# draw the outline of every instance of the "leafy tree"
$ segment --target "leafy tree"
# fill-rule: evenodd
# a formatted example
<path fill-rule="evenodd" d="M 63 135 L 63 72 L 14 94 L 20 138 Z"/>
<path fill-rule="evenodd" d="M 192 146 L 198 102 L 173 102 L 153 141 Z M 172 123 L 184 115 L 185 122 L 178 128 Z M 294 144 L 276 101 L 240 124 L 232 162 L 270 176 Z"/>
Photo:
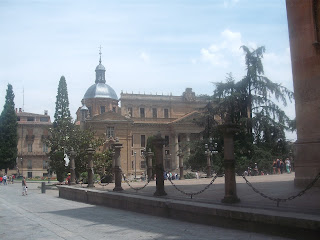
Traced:
<path fill-rule="evenodd" d="M 17 149 L 18 137 L 17 130 L 18 126 L 16 112 L 15 113 L 14 95 L 12 85 L 8 83 L 8 86 L 6 94 L 4 107 L 2 112 L 0 116 L 0 169 L 5 169 L 6 173 L 8 168 L 13 168 L 16 162 L 17 154 Z"/>

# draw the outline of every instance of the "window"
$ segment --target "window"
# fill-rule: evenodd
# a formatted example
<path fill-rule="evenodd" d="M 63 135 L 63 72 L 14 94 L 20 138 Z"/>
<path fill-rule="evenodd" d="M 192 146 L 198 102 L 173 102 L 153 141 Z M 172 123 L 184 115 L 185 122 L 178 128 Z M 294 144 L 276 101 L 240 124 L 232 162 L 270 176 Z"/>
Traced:
<path fill-rule="evenodd" d="M 157 108 L 152 108 L 152 112 L 153 118 L 157 118 Z"/>
<path fill-rule="evenodd" d="M 169 145 L 169 136 L 165 136 L 165 147 L 168 147 Z"/>
<path fill-rule="evenodd" d="M 132 135 L 132 141 L 131 139 L 132 142 L 131 147 L 135 146 L 134 145 L 134 135 Z"/>
<path fill-rule="evenodd" d="M 146 167 L 146 161 L 141 161 L 141 165 L 140 163 L 141 169 L 147 168 Z"/>
<path fill-rule="evenodd" d="M 17 121 L 20 121 L 20 117 L 17 117 Z"/>
<path fill-rule="evenodd" d="M 28 178 L 32 178 L 32 172 L 28 172 L 27 175 Z"/>
<path fill-rule="evenodd" d="M 43 152 L 46 153 L 48 152 L 48 148 L 46 144 L 44 142 L 43 145 Z"/>
<path fill-rule="evenodd" d="M 35 118 L 33 117 L 27 117 L 27 121 L 35 121 Z"/>
<path fill-rule="evenodd" d="M 145 109 L 144 108 L 140 108 L 140 118 L 145 118 Z"/>
<path fill-rule="evenodd" d="M 132 170 L 134 167 L 134 161 L 132 161 Z"/>
<path fill-rule="evenodd" d="M 116 112 L 116 107 L 113 107 L 112 110 L 114 112 Z"/>
<path fill-rule="evenodd" d="M 169 155 L 170 153 L 170 151 L 169 150 L 165 150 L 165 155 Z"/>
<path fill-rule="evenodd" d="M 131 154 L 133 157 L 134 155 L 134 151 L 132 149 Z"/>
<path fill-rule="evenodd" d="M 105 112 L 105 106 L 100 106 L 100 114 L 106 113 Z"/>
<path fill-rule="evenodd" d="M 145 135 L 141 135 L 141 147 L 145 147 L 145 143 L 146 145 L 145 140 Z"/>
<path fill-rule="evenodd" d="M 44 160 L 43 161 L 43 169 L 48 169 L 48 161 Z"/>
<path fill-rule="evenodd" d="M 28 169 L 32 169 L 32 160 L 28 160 L 27 163 L 27 167 Z"/>
<path fill-rule="evenodd" d="M 134 116 L 133 115 L 132 111 L 132 107 L 128 107 L 127 111 L 130 117 Z"/>
<path fill-rule="evenodd" d="M 49 118 L 47 117 L 40 117 L 40 122 L 49 122 Z"/>
<path fill-rule="evenodd" d="M 91 117 L 92 115 L 92 108 L 90 107 L 88 107 L 89 116 Z"/>
<path fill-rule="evenodd" d="M 145 149 L 141 149 L 140 152 L 140 156 L 143 156 L 145 151 Z"/>
<path fill-rule="evenodd" d="M 32 152 L 32 144 L 30 142 L 28 145 L 28 152 Z"/>
<path fill-rule="evenodd" d="M 164 118 L 169 118 L 169 110 L 168 109 L 164 109 Z"/>
<path fill-rule="evenodd" d="M 107 138 L 111 138 L 110 137 L 114 138 L 115 134 L 114 136 L 114 127 L 107 127 L 107 131 L 106 135 L 107 133 Z"/>

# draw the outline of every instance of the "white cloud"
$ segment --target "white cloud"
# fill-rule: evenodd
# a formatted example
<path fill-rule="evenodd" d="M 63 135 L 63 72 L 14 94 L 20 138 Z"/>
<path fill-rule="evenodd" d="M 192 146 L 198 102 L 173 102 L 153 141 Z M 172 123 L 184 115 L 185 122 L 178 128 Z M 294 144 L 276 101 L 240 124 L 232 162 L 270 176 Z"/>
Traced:
<path fill-rule="evenodd" d="M 144 52 L 143 51 L 140 55 L 140 58 L 145 62 L 149 62 L 150 60 L 150 58 L 148 54 Z"/>

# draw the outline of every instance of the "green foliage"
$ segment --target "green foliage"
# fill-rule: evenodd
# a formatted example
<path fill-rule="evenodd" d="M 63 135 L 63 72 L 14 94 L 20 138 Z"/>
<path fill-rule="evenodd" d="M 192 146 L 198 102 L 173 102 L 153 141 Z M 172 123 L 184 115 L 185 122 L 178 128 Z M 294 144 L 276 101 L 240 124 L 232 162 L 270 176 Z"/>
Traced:
<path fill-rule="evenodd" d="M 184 175 L 185 180 L 186 179 L 195 179 L 196 177 L 197 176 L 193 173 L 189 173 L 191 172 L 187 173 Z"/>
<path fill-rule="evenodd" d="M 112 151 L 108 150 L 105 151 L 100 153 L 95 153 L 93 160 L 94 164 L 94 172 L 100 175 L 100 177 L 107 175 L 109 176 L 112 175 Z"/>
<path fill-rule="evenodd" d="M 8 83 L 8 86 L 6 94 L 4 107 L 2 112 L 0 116 L 0 169 L 14 168 L 17 156 L 17 149 L 18 137 L 17 130 L 18 126 L 16 113 L 15 112 L 14 95 L 12 85 Z"/>

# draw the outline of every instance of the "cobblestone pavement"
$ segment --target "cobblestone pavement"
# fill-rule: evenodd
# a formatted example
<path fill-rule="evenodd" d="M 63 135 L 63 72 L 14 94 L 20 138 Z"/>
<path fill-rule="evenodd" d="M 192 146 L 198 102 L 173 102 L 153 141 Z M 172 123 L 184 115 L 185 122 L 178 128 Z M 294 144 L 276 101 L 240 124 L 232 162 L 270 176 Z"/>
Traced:
<path fill-rule="evenodd" d="M 286 239 L 278 237 L 255 233 L 189 223 L 163 218 L 97 206 L 66 200 L 58 198 L 58 190 L 47 190 L 45 194 L 41 194 L 39 187 L 41 183 L 28 183 L 28 196 L 21 196 L 21 183 L 16 183 L 12 185 L 0 186 L 0 239 L 5 240 L 9 240 L 28 239 L 32 240 L 41 239 L 52 240 L 61 239 L 76 240 L 89 239 L 128 239 L 132 240 L 139 239 L 158 239 L 164 240 L 168 239 L 185 240 L 190 239 L 194 240 L 209 239 Z"/>

